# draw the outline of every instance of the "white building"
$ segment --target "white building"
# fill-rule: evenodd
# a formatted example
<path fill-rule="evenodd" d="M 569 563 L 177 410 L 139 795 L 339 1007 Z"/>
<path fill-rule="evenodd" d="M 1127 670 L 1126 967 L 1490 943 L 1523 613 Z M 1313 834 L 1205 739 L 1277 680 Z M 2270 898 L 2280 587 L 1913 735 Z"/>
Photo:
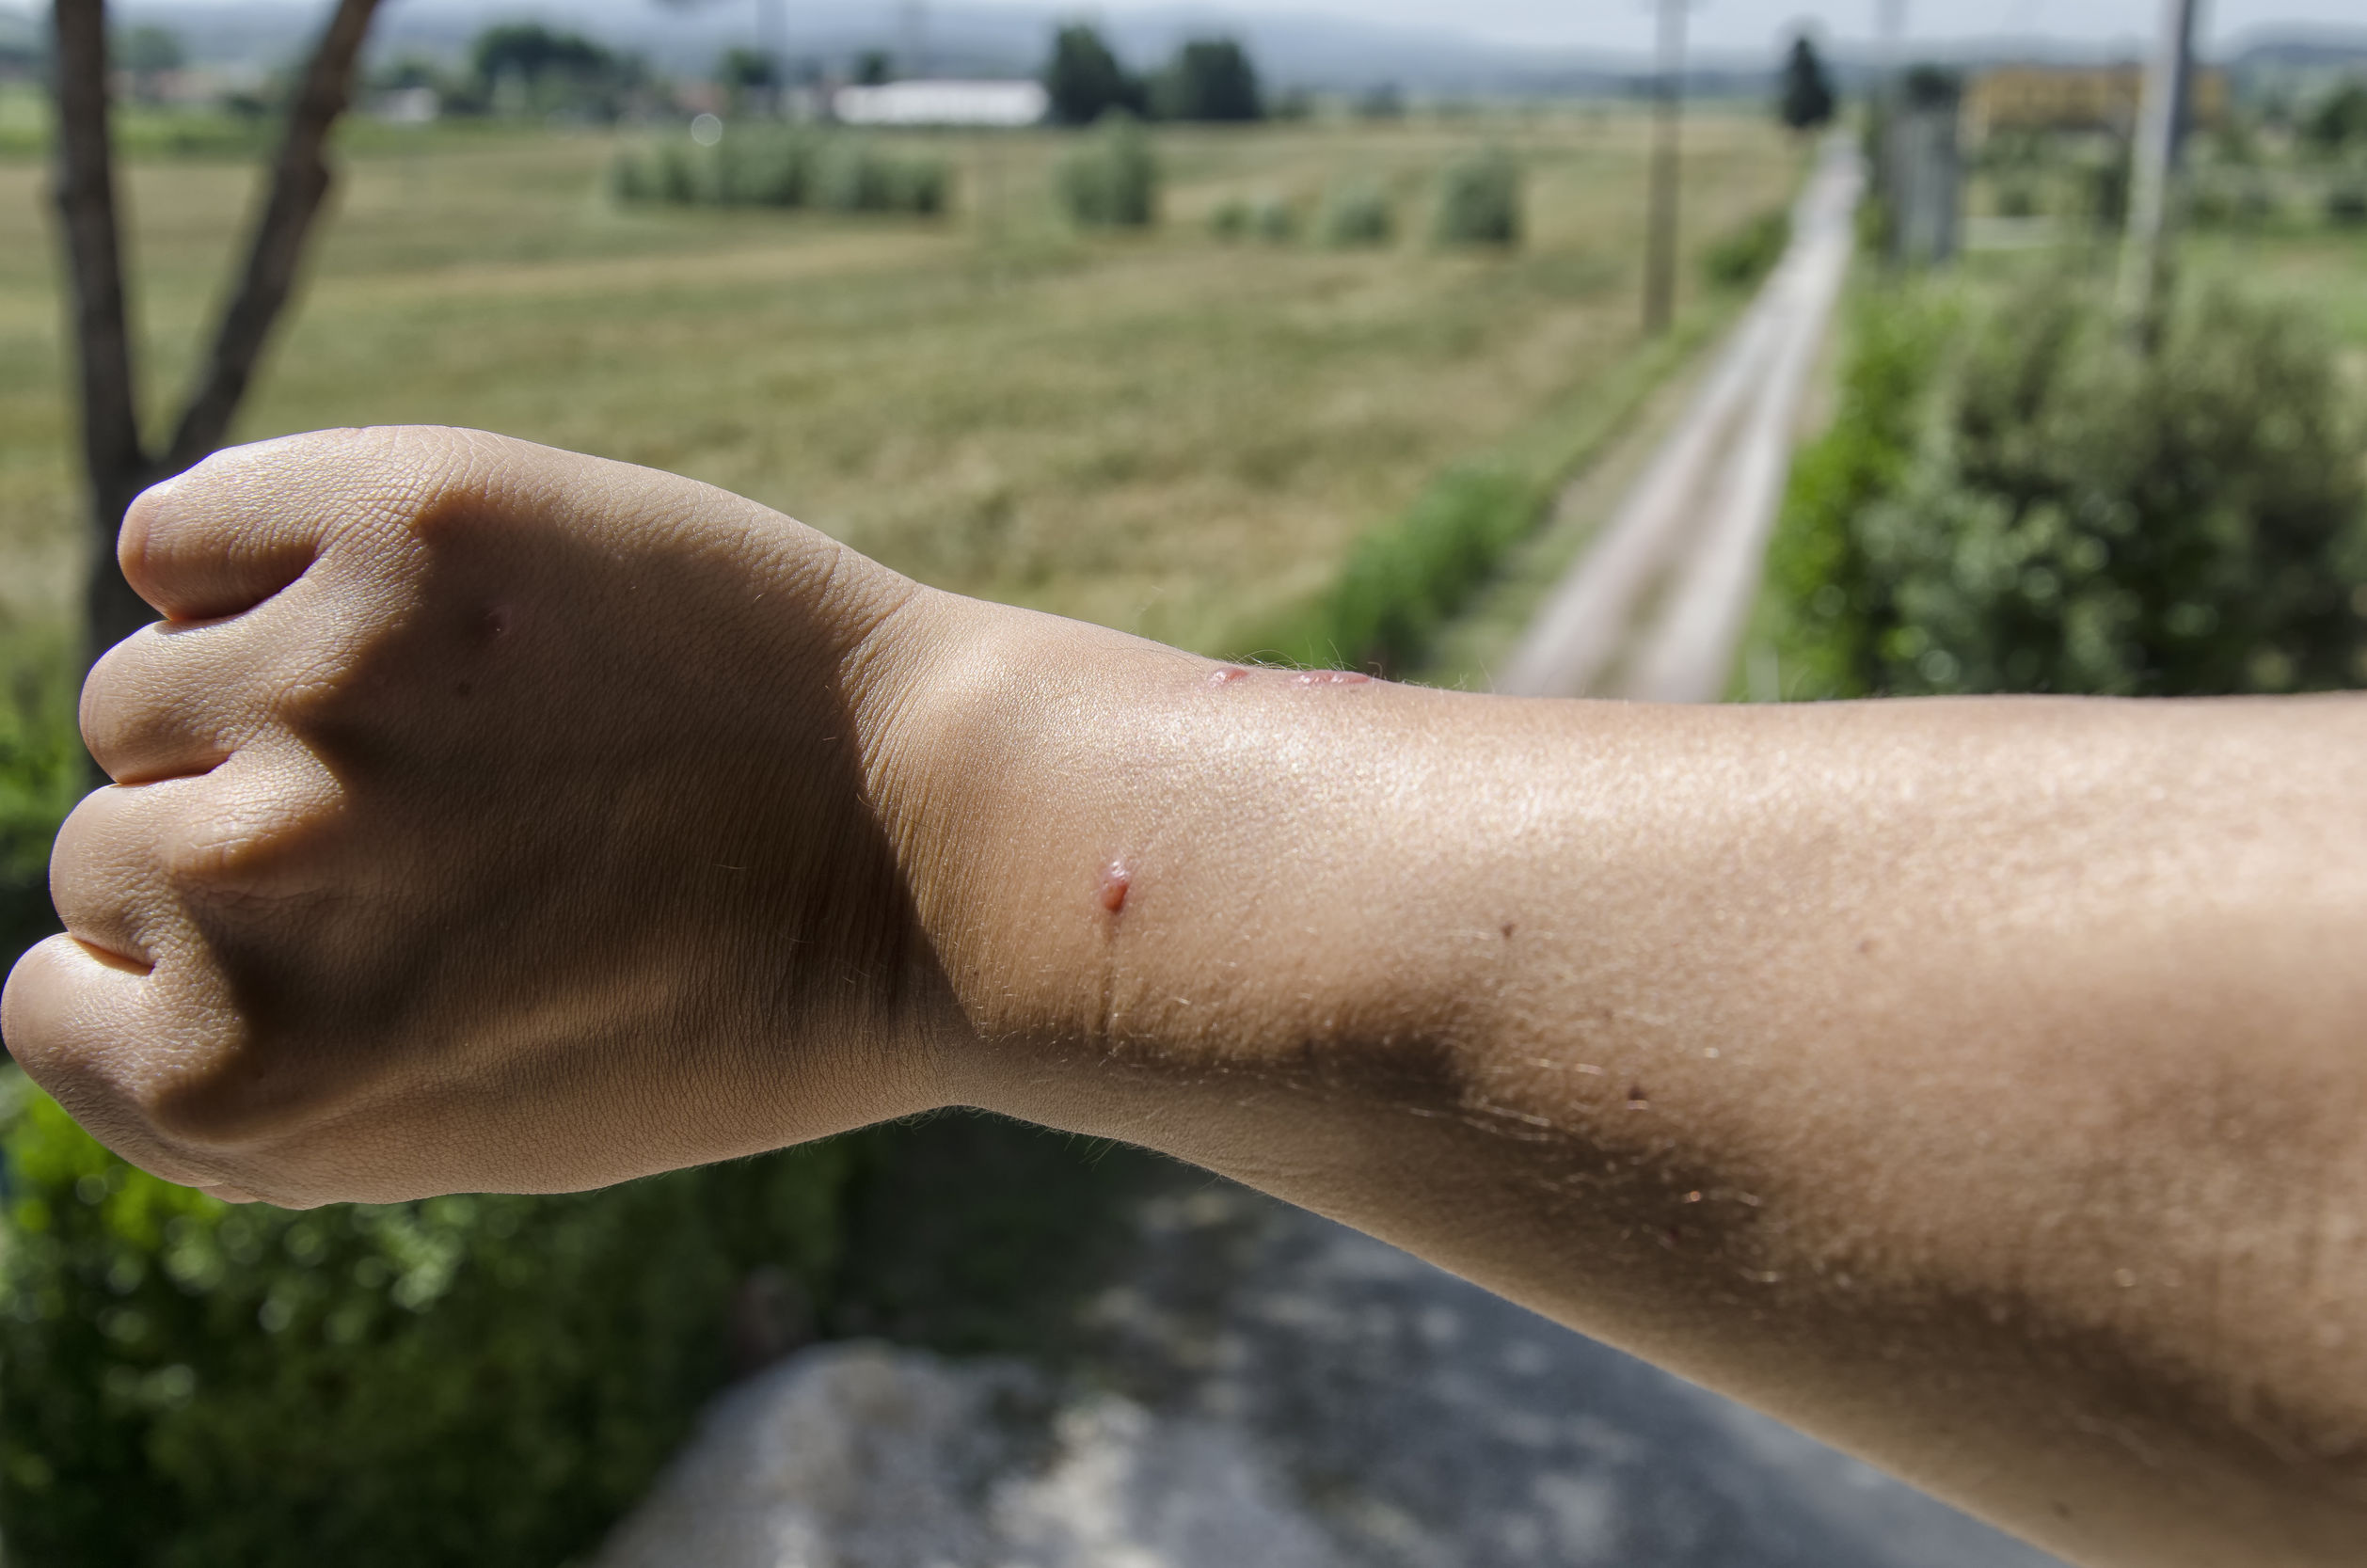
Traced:
<path fill-rule="evenodd" d="M 914 80 L 879 86 L 840 87 L 832 97 L 834 118 L 854 125 L 913 126 L 985 126 L 1016 127 L 1036 124 L 1044 119 L 1050 104 L 1044 88 L 1035 81 L 986 81 Z"/>

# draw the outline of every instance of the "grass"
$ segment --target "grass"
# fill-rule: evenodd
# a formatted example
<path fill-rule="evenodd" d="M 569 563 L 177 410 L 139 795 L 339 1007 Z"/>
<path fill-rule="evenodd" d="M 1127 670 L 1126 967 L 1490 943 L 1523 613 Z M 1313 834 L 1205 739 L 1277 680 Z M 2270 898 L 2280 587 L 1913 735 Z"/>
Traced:
<path fill-rule="evenodd" d="M 607 135 L 431 137 L 405 153 L 375 134 L 354 153 L 306 295 L 239 429 L 248 438 L 329 423 L 423 420 L 478 425 L 691 474 L 781 507 L 925 580 L 1217 650 L 1315 600 L 1362 532 L 1403 511 L 1443 467 L 1500 442 L 1632 356 L 1644 146 L 1638 119 L 1600 113 L 1447 124 L 1161 133 L 1167 224 L 1152 235 L 1077 238 L 1053 214 L 1050 171 L 1068 139 L 1050 134 L 925 139 L 958 166 L 958 215 L 937 222 L 615 207 L 601 179 L 616 145 Z M 0 160 L 0 556 L 9 562 L 0 609 L 20 616 L 56 610 L 73 575 L 75 498 L 57 336 L 60 310 L 39 163 Z M 1314 198 L 1342 178 L 1374 181 L 1398 198 L 1417 236 L 1440 167 L 1490 142 L 1511 147 L 1529 169 L 1529 240 L 1510 256 L 1443 252 L 1411 237 L 1379 250 L 1223 245 L 1207 235 L 1207 214 L 1229 198 Z M 126 180 L 151 394 L 178 388 L 252 184 L 249 166 L 224 159 L 135 158 Z M 1755 121 L 1706 119 L 1692 133 L 1691 232 L 1714 237 L 1776 200 L 1796 177 L 1797 154 Z"/>

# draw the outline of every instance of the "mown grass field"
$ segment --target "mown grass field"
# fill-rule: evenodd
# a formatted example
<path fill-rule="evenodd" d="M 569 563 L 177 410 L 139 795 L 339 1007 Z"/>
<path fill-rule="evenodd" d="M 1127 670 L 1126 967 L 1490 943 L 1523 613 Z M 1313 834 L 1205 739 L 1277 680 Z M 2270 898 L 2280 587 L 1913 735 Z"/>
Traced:
<path fill-rule="evenodd" d="M 603 178 L 620 140 L 605 135 L 421 133 L 414 148 L 378 127 L 357 138 L 306 292 L 239 426 L 246 438 L 330 424 L 416 420 L 474 425 L 691 474 L 778 506 L 923 579 L 1214 650 L 1318 594 L 1355 538 L 1403 508 L 1440 466 L 1533 432 L 1635 356 L 1644 167 L 1643 120 L 1627 111 L 1576 110 L 1463 120 L 1161 131 L 1166 221 L 1151 233 L 1078 236 L 1054 210 L 1052 170 L 1074 139 L 1056 133 L 913 138 L 957 165 L 957 213 L 940 220 L 617 206 Z M 79 541 L 55 244 L 38 160 L 0 159 L 0 609 L 22 629 L 69 603 Z M 141 155 L 127 169 L 138 322 L 156 408 L 180 388 L 250 195 L 250 165 Z M 1698 248 L 1789 197 L 1803 153 L 1758 116 L 1702 116 L 1690 129 L 1686 234 Z M 1374 251 L 1215 239 L 1205 218 L 1228 198 L 1282 198 L 1311 217 L 1326 188 L 1356 177 L 1382 181 L 1396 198 L 1400 238 Z M 1438 170 L 1490 143 L 1514 149 L 1527 171 L 1528 241 L 1512 254 L 1444 251 L 1427 239 Z"/>

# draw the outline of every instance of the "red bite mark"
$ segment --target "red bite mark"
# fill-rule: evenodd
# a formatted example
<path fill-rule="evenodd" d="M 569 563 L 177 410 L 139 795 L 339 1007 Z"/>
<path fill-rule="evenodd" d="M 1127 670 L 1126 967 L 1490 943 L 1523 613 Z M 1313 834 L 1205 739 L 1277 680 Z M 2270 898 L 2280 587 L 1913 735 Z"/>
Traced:
<path fill-rule="evenodd" d="M 1206 683 L 1213 687 L 1223 687 L 1247 678 L 1249 672 L 1240 667 L 1226 666 L 1212 672 Z"/>
<path fill-rule="evenodd" d="M 1114 914 L 1121 911 L 1126 899 L 1131 880 L 1131 872 L 1123 861 L 1114 861 L 1100 874 L 1099 901 L 1104 909 Z"/>
<path fill-rule="evenodd" d="M 1362 684 L 1369 682 L 1372 677 L 1359 672 L 1334 670 L 1312 670 L 1296 673 L 1292 678 L 1292 684 L 1304 687 L 1333 686 Z"/>

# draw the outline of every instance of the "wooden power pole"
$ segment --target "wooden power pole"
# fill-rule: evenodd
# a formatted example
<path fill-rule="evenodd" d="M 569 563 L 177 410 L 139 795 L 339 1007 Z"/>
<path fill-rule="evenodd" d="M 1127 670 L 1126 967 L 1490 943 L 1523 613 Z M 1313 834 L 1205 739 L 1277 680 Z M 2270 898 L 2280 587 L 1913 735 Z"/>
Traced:
<path fill-rule="evenodd" d="M 1654 141 L 1651 153 L 1644 328 L 1649 336 L 1666 330 L 1673 317 L 1676 284 L 1686 14 L 1689 0 L 1658 0 L 1658 69 Z"/>
<path fill-rule="evenodd" d="M 2122 314 L 2141 339 L 2152 340 L 2170 279 L 2176 213 L 2178 165 L 2188 114 L 2193 37 L 2200 0 L 2164 0 L 2160 36 L 2147 68 L 2133 153 L 2132 180 L 2119 288 Z"/>

